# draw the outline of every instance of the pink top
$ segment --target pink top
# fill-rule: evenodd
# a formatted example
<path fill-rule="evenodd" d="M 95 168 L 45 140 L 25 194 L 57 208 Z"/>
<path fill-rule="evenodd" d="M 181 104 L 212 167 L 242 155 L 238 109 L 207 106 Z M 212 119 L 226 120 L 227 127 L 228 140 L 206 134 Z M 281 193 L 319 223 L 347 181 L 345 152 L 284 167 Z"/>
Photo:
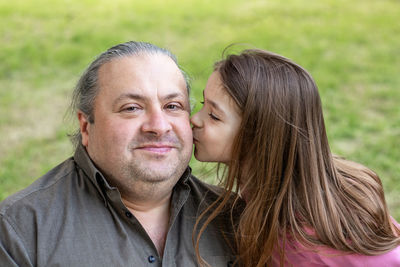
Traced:
<path fill-rule="evenodd" d="M 310 250 L 297 242 L 287 243 L 285 249 L 285 256 L 289 264 L 285 264 L 285 266 L 293 266 L 320 267 L 324 266 L 335 267 L 389 267 L 400 267 L 400 246 L 387 253 L 375 256 L 369 256 L 357 254 L 344 254 L 337 250 L 329 248 L 317 248 L 317 252 Z M 273 257 L 273 262 L 272 266 L 279 266 L 279 255 L 275 254 Z M 399 224 L 395 221 L 395 225 L 400 228 Z"/>

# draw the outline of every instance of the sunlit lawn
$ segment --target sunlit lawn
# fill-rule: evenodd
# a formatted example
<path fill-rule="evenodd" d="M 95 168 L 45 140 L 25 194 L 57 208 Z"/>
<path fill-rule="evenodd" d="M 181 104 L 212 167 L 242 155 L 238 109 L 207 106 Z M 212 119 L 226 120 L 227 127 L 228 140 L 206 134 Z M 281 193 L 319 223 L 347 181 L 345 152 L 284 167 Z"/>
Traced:
<path fill-rule="evenodd" d="M 191 1 L 134 1 L 130 0 L 102 1 L 89 1 L 15 0 L 0 2 L 0 123 L 0 200 L 24 187 L 73 153 L 66 134 L 74 126 L 63 120 L 72 88 L 83 70 L 96 55 L 112 45 L 129 40 L 148 41 L 170 49 L 177 55 L 182 66 L 192 77 L 194 103 L 201 101 L 201 93 L 214 61 L 220 59 L 223 48 L 232 43 L 243 43 L 235 51 L 253 46 L 270 50 L 291 58 L 309 70 L 318 83 L 323 101 L 326 121 L 332 149 L 335 153 L 365 164 L 381 175 L 391 212 L 400 221 L 400 92 L 399 88 L 400 82 L 400 2 L 392 0 L 325 0 L 251 1 L 245 0 Z M 200 174 L 201 165 L 193 161 L 194 173 Z"/>

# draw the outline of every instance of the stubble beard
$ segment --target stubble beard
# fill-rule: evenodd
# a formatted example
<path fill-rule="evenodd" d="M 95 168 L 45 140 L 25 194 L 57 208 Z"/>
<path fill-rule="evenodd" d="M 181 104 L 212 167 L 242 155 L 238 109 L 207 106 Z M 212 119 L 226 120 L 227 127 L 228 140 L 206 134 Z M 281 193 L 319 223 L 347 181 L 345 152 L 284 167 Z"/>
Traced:
<path fill-rule="evenodd" d="M 141 165 L 136 162 L 125 163 L 124 166 L 120 171 L 120 175 L 116 185 L 123 197 L 127 199 L 134 199 L 142 201 L 152 199 L 156 199 L 163 195 L 169 194 L 186 169 L 190 159 L 186 159 L 182 157 L 177 157 L 174 162 L 169 164 L 167 169 L 163 169 L 153 170 L 149 168 L 146 168 L 146 165 Z"/>
<path fill-rule="evenodd" d="M 162 157 L 156 157 L 151 160 L 152 164 L 145 164 L 149 162 L 144 159 L 137 160 L 133 160 L 130 162 L 123 165 L 121 176 L 128 180 L 135 182 L 139 182 L 157 185 L 158 184 L 169 180 L 173 180 L 175 181 L 179 179 L 188 165 L 190 158 L 186 160 L 187 156 L 181 156 L 175 157 L 173 161 L 168 161 Z M 156 162 L 159 160 L 161 166 L 157 166 Z M 154 164 L 155 168 L 151 166 Z M 163 164 L 162 161 L 166 161 Z M 180 153 L 179 151 L 176 152 Z"/>
<path fill-rule="evenodd" d="M 186 148 L 180 140 L 176 137 L 168 137 L 161 140 L 154 140 L 147 138 L 132 141 L 129 147 L 132 157 L 131 159 L 121 159 L 119 170 L 115 170 L 119 178 L 113 176 L 112 178 L 116 183 L 116 185 L 123 195 L 129 195 L 137 197 L 141 199 L 151 197 L 153 194 L 156 198 L 160 191 L 171 191 L 188 166 L 191 155 L 191 150 Z M 175 146 L 169 153 L 168 155 L 152 156 L 149 159 L 146 154 L 136 154 L 135 148 L 147 142 L 166 142 Z"/>

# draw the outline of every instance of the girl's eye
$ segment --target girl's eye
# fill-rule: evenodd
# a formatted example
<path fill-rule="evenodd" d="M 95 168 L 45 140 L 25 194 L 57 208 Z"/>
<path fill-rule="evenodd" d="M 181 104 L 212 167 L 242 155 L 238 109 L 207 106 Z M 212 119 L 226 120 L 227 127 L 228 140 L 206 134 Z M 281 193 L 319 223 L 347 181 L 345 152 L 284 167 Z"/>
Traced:
<path fill-rule="evenodd" d="M 221 120 L 212 113 L 208 113 L 208 114 L 212 120 L 219 121 Z"/>

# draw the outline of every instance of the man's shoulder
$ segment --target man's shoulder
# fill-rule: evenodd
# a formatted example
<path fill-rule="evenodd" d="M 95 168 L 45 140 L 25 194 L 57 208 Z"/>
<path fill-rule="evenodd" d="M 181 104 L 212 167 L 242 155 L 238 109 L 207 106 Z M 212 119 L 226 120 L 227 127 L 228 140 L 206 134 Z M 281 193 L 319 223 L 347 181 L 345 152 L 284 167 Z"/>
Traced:
<path fill-rule="evenodd" d="M 191 175 L 187 182 L 190 188 L 190 192 L 191 196 L 196 203 L 201 206 L 204 205 L 209 205 L 216 201 L 218 198 L 226 192 L 223 187 L 207 183 L 203 181 L 192 175 Z M 235 202 L 236 194 L 230 193 L 229 203 L 232 204 Z"/>
<path fill-rule="evenodd" d="M 190 175 L 190 176 L 187 182 L 191 189 L 192 194 L 198 195 L 200 196 L 204 196 L 204 194 L 209 194 L 210 197 L 216 198 L 224 192 L 223 188 L 219 186 L 207 183 L 199 179 L 193 175 Z"/>
<path fill-rule="evenodd" d="M 61 187 L 65 177 L 69 176 L 73 172 L 75 171 L 75 164 L 72 158 L 69 158 L 36 180 L 29 186 L 8 197 L 1 202 L 0 203 L 0 215 L 5 216 L 11 210 L 18 209 L 23 206 L 27 204 L 32 204 L 35 202 L 43 202 L 47 201 L 46 198 L 43 198 L 43 195 L 49 194 L 48 191 L 52 191 L 55 187 Z"/>
<path fill-rule="evenodd" d="M 197 199 L 197 204 L 204 208 L 216 201 L 218 198 L 226 192 L 224 188 L 220 186 L 210 184 L 203 181 L 192 175 L 191 175 L 187 182 L 191 189 L 191 194 L 195 201 L 195 203 Z M 245 203 L 240 199 L 236 193 L 229 193 L 229 198 L 224 210 L 228 212 L 232 210 L 238 215 L 243 211 Z"/>

